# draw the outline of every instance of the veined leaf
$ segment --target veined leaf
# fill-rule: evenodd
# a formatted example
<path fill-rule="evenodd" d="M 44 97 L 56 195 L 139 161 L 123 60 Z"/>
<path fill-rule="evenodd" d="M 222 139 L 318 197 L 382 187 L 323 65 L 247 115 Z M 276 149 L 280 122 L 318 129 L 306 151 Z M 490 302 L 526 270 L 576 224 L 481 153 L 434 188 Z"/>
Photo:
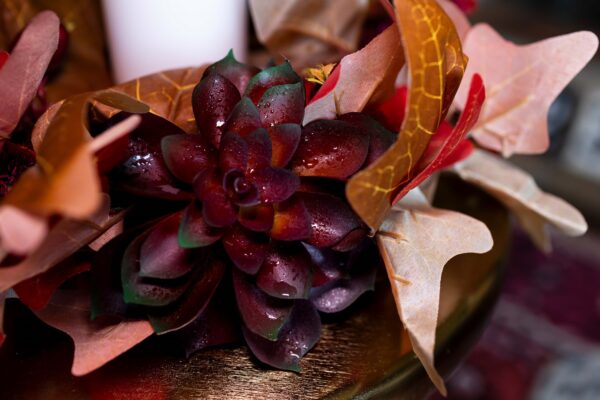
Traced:
<path fill-rule="evenodd" d="M 409 69 L 409 86 L 407 112 L 397 142 L 373 164 L 350 179 L 346 188 L 347 197 L 356 212 L 373 230 L 377 230 L 392 206 L 392 195 L 403 185 L 410 181 L 416 172 L 415 168 L 448 109 L 460 82 L 466 61 L 461 49 L 460 40 L 452 22 L 435 0 L 395 0 L 396 17 L 405 54 Z"/>

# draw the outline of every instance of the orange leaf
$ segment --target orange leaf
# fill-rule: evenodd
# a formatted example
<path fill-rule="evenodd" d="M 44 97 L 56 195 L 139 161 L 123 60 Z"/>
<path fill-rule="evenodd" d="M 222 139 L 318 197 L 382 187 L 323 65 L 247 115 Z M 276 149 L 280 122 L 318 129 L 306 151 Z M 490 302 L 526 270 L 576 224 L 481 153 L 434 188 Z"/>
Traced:
<path fill-rule="evenodd" d="M 551 250 L 550 238 L 545 226 L 550 225 L 571 236 L 581 236 L 587 231 L 587 223 L 579 211 L 563 200 L 540 190 L 531 176 L 524 171 L 493 154 L 480 150 L 475 150 L 470 157 L 454 166 L 453 170 L 463 179 L 480 187 L 495 197 L 516 214 L 518 220 L 539 248 L 547 252 Z"/>
<path fill-rule="evenodd" d="M 515 153 L 526 154 L 536 154 L 545 152 L 549 145 L 547 118 L 548 109 L 555 99 L 580 70 L 588 63 L 598 48 L 598 39 L 592 32 L 579 32 L 552 38 L 524 46 L 519 46 L 505 40 L 490 26 L 481 23 L 472 28 L 468 34 L 465 44 L 465 51 L 470 57 L 470 63 L 466 73 L 467 80 L 477 72 L 482 76 L 488 90 L 488 94 L 480 119 L 473 132 L 475 138 L 483 147 L 502 152 L 505 158 Z M 463 86 L 459 92 L 456 99 L 459 106 L 464 106 L 468 88 Z"/>
<path fill-rule="evenodd" d="M 81 376 L 94 371 L 136 345 L 153 334 L 153 329 L 149 322 L 144 320 L 139 321 L 114 319 L 91 321 L 90 299 L 89 294 L 90 288 L 85 286 L 77 290 L 71 291 L 61 290 L 57 291 L 47 306 L 42 310 L 37 312 L 37 316 L 46 323 L 68 334 L 73 340 L 75 347 L 74 358 L 71 373 L 76 376 Z"/>
<path fill-rule="evenodd" d="M 197 129 L 193 113 L 191 97 L 194 87 L 201 79 L 205 66 L 194 68 L 171 70 L 150 75 L 116 86 L 112 89 L 126 94 L 150 106 L 150 112 L 171 121 L 188 133 L 196 133 Z M 104 106 L 94 104 L 105 116 L 111 116 L 119 111 Z"/>
<path fill-rule="evenodd" d="M 376 237 L 379 248 L 385 263 L 400 318 L 409 334 L 413 349 L 423 364 L 431 379 L 441 393 L 445 394 L 444 382 L 434 367 L 434 357 L 435 339 L 438 317 L 442 272 L 447 262 L 456 255 L 467 253 L 484 253 L 490 251 L 494 243 L 491 234 L 485 224 L 473 218 L 457 212 L 433 208 L 429 205 L 421 192 L 417 190 L 411 192 L 399 203 L 394 207 L 382 225 Z"/>
<path fill-rule="evenodd" d="M 462 73 L 466 60 L 462 53 L 459 38 L 450 19 L 437 4 L 436 0 L 396 0 L 396 16 L 409 69 L 410 83 L 408 97 L 408 109 L 397 142 L 373 164 L 350 179 L 346 188 L 347 197 L 356 212 L 373 230 L 377 230 L 391 208 L 393 193 L 402 185 L 408 182 L 416 172 L 415 168 L 450 105 L 462 77 Z"/>
<path fill-rule="evenodd" d="M 37 164 L 26 171 L 5 198 L 3 205 L 12 205 L 37 216 L 46 217 L 56 214 L 71 218 L 86 218 L 96 210 L 100 203 L 100 186 L 93 151 L 90 145 L 92 139 L 85 125 L 89 103 L 93 99 L 134 112 L 145 112 L 147 109 L 145 105 L 117 92 L 107 91 L 105 92 L 85 93 L 65 100 L 50 123 L 37 149 Z"/>
<path fill-rule="evenodd" d="M 384 89 L 394 91 L 394 82 L 397 75 L 404 63 L 404 58 L 397 28 L 391 25 L 362 49 L 343 58 L 336 68 L 337 77 L 333 74 L 331 79 L 337 78 L 335 86 L 329 89 L 327 82 L 315 96 L 315 100 L 306 107 L 303 124 L 319 119 L 333 119 L 339 114 L 362 111 L 368 102 L 378 100 L 373 96 Z M 324 90 L 331 90 L 324 95 L 320 92 Z M 381 95 L 375 96 L 381 100 Z"/>

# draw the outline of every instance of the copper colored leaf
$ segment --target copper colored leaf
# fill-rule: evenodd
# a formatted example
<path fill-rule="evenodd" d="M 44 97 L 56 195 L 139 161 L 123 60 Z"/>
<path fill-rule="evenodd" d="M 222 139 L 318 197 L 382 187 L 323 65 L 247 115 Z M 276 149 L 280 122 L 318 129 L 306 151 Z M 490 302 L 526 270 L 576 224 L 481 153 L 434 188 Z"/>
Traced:
<path fill-rule="evenodd" d="M 76 376 L 81 376 L 92 372 L 136 345 L 153 334 L 153 329 L 148 321 L 139 321 L 115 319 L 91 320 L 90 299 L 88 286 L 74 291 L 58 291 L 53 297 L 47 307 L 37 313 L 38 317 L 47 324 L 68 334 L 73 340 L 75 347 L 74 358 L 71 373 Z"/>
<path fill-rule="evenodd" d="M 475 138 L 483 147 L 502 152 L 505 158 L 515 153 L 526 154 L 537 154 L 546 151 L 549 145 L 547 115 L 550 105 L 573 78 L 590 60 L 598 48 L 598 39 L 592 32 L 579 32 L 552 38 L 524 46 L 518 46 L 504 39 L 488 25 L 480 24 L 470 30 L 465 43 L 465 51 L 470 57 L 470 63 L 466 73 L 467 80 L 477 72 L 482 76 L 488 90 L 488 94 L 480 119 L 473 132 Z M 457 96 L 458 106 L 464 106 L 467 96 L 467 88 L 463 86 Z"/>
<path fill-rule="evenodd" d="M 55 225 L 37 249 L 21 262 L 13 266 L 0 268 L 0 292 L 10 288 L 16 284 L 46 271 L 65 259 L 79 249 L 94 240 L 123 217 L 123 214 L 109 215 L 109 206 L 108 197 L 103 197 L 102 206 L 87 220 L 80 221 L 65 219 Z"/>
<path fill-rule="evenodd" d="M 454 24 L 462 43 L 463 44 L 468 32 L 471 28 L 471 24 L 465 14 L 458 5 L 454 2 L 450 0 L 438 0 L 438 2 L 448 16 L 450 17 Z"/>
<path fill-rule="evenodd" d="M 35 215 L 47 217 L 56 214 L 72 218 L 86 218 L 96 210 L 100 203 L 100 185 L 93 153 L 92 139 L 84 123 L 89 103 L 93 99 L 99 99 L 113 105 L 139 112 L 144 110 L 144 105 L 116 92 L 98 92 L 81 94 L 65 100 L 50 123 L 39 145 L 37 153 L 37 164 L 26 171 L 5 198 L 3 205 L 12 205 Z"/>
<path fill-rule="evenodd" d="M 322 63 L 335 62 L 342 56 L 356 50 L 359 41 L 363 23 L 368 9 L 368 2 L 360 0 L 282 0 L 278 1 L 266 0 L 249 0 L 250 9 L 259 40 L 269 49 L 271 54 L 282 56 L 290 60 L 293 66 L 299 70 Z"/>
<path fill-rule="evenodd" d="M 191 100 L 193 89 L 200 80 L 204 71 L 205 67 L 172 70 L 146 76 L 117 86 L 113 89 L 131 96 L 147 104 L 150 108 L 150 112 L 167 119 L 180 127 L 187 133 L 192 133 L 197 131 Z M 98 109 L 107 116 L 112 116 L 116 111 L 99 104 Z"/>
<path fill-rule="evenodd" d="M 365 222 L 375 231 L 379 226 L 392 206 L 392 195 L 399 187 L 409 181 L 415 173 L 415 168 L 449 106 L 460 81 L 466 60 L 462 52 L 459 38 L 451 21 L 434 0 L 396 0 L 396 16 L 409 69 L 409 85 L 407 113 L 396 143 L 374 163 L 354 176 L 348 183 L 346 190 L 347 196 L 354 209 Z"/>
<path fill-rule="evenodd" d="M 362 49 L 343 58 L 336 69 L 336 73 L 331 75 L 329 79 L 337 80 L 334 87 L 330 88 L 327 82 L 315 96 L 316 100 L 306 107 L 303 125 L 318 119 L 333 119 L 339 114 L 362 111 L 365 106 L 371 101 L 376 101 L 378 92 L 389 90 L 393 90 L 396 77 L 404 63 L 404 58 L 398 30 L 395 26 L 391 26 L 375 38 L 366 46 Z"/>
<path fill-rule="evenodd" d="M 493 239 L 488 229 L 483 223 L 465 215 L 453 211 L 431 208 L 420 191 L 412 191 L 394 207 L 382 225 L 376 239 L 385 263 L 400 318 L 408 331 L 413 349 L 421 361 L 433 382 L 442 394 L 446 393 L 444 383 L 434 366 L 434 349 L 440 297 L 440 287 L 443 268 L 450 259 L 457 255 L 467 253 L 484 253 L 492 249 Z"/>
<path fill-rule="evenodd" d="M 0 105 L 0 138 L 8 138 L 36 94 L 47 67 L 58 44 L 58 36 L 59 20 L 55 14 L 49 11 L 41 13 L 35 17 L 24 31 L 12 53 L 0 71 L 0 97 L 2 101 Z"/>
<path fill-rule="evenodd" d="M 531 176 L 524 171 L 493 154 L 480 150 L 476 150 L 469 158 L 455 165 L 453 169 L 461 178 L 482 188 L 497 198 L 516 214 L 519 221 L 540 249 L 547 251 L 551 250 L 550 238 L 547 229 L 547 225 L 551 225 L 569 236 L 581 236 L 587 231 L 587 224 L 580 212 L 563 200 L 540 190 Z"/>

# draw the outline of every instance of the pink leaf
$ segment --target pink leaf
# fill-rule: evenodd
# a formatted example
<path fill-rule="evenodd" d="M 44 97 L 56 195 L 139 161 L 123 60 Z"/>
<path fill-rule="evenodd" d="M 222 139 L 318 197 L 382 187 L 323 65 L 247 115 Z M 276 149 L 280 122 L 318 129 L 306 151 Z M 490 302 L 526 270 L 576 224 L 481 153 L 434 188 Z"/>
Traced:
<path fill-rule="evenodd" d="M 37 313 L 38 317 L 46 323 L 68 334 L 72 339 L 75 345 L 74 358 L 71 373 L 76 376 L 81 376 L 94 371 L 133 347 L 153 334 L 153 329 L 149 322 L 144 320 L 136 321 L 115 319 L 107 320 L 91 320 L 90 300 L 89 287 L 86 286 L 74 291 L 67 291 L 59 290 L 53 297 L 47 307 Z"/>
<path fill-rule="evenodd" d="M 444 383 L 434 366 L 434 349 L 439 307 L 442 272 L 447 262 L 456 255 L 467 253 L 484 253 L 490 251 L 494 243 L 491 234 L 485 224 L 470 217 L 457 212 L 433 208 L 429 205 L 421 192 L 417 190 L 409 193 L 388 215 L 377 235 L 377 242 L 385 263 L 400 318 L 408 332 L 414 351 L 423 364 L 428 374 L 441 393 L 445 393 Z"/>
<path fill-rule="evenodd" d="M 332 119 L 339 115 L 351 112 L 360 112 L 371 101 L 382 100 L 382 90 L 389 89 L 394 90 L 394 82 L 399 71 L 404 64 L 404 58 L 398 30 L 396 25 L 392 25 L 374 39 L 362 49 L 343 58 L 337 68 L 335 74 L 330 75 L 329 79 L 337 79 L 335 86 L 331 89 L 326 80 L 322 90 L 332 90 L 325 95 L 317 93 L 314 100 L 306 107 L 303 124 L 319 119 Z"/>
<path fill-rule="evenodd" d="M 587 231 L 587 223 L 579 211 L 563 200 L 540 190 L 531 176 L 524 171 L 493 154 L 480 150 L 475 150 L 470 157 L 454 166 L 453 170 L 463 179 L 480 187 L 494 196 L 516 214 L 517 218 L 539 248 L 547 252 L 551 250 L 550 238 L 545 226 L 550 225 L 571 236 L 581 236 Z"/>
<path fill-rule="evenodd" d="M 0 137 L 8 138 L 16 126 L 35 95 L 52 57 L 58 45 L 59 33 L 59 19 L 53 12 L 45 11 L 36 16 L 25 29 L 12 53 L 0 71 L 0 97 L 2 101 L 0 105 Z"/>
<path fill-rule="evenodd" d="M 0 206 L 0 252 L 21 255 L 29 254 L 39 246 L 46 236 L 48 229 L 45 219 L 35 216 L 10 205 Z M 0 254 L 0 260 L 3 258 Z"/>
<path fill-rule="evenodd" d="M 474 137 L 483 147 L 502 152 L 506 158 L 514 153 L 527 154 L 537 154 L 546 151 L 549 145 L 547 122 L 547 113 L 550 106 L 560 93 L 580 70 L 588 63 L 598 48 L 598 38 L 591 32 L 579 32 L 552 38 L 524 46 L 519 46 L 505 40 L 488 25 L 479 24 L 469 31 L 464 48 L 465 53 L 469 55 L 470 61 L 466 70 L 465 80 L 469 80 L 476 72 L 482 76 L 487 88 L 487 98 L 479 121 L 474 129 Z M 462 85 L 457 95 L 456 100 L 459 107 L 464 107 L 467 97 L 468 87 Z"/>

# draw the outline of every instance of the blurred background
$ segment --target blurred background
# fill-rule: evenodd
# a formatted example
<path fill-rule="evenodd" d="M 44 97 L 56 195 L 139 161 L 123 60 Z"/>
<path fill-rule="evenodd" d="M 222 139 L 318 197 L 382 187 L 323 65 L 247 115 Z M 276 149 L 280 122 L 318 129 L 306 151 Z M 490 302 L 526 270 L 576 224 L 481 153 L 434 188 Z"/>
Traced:
<path fill-rule="evenodd" d="M 449 399 L 473 400 L 478 399 L 600 399 L 600 108 L 600 59 L 598 55 L 561 95 L 552 107 L 549 118 L 552 146 L 547 155 L 532 157 L 513 157 L 513 161 L 531 173 L 542 188 L 567 200 L 582 211 L 590 224 L 590 232 L 582 238 L 554 237 L 554 252 L 550 255 L 541 254 L 520 230 L 515 229 L 505 286 L 490 323 L 477 347 L 449 381 Z M 590 30 L 600 35 L 600 0 L 480 0 L 478 9 L 471 17 L 471 21 L 484 21 L 492 25 L 505 37 L 519 44 L 524 44 L 549 37 L 579 30 Z"/>

